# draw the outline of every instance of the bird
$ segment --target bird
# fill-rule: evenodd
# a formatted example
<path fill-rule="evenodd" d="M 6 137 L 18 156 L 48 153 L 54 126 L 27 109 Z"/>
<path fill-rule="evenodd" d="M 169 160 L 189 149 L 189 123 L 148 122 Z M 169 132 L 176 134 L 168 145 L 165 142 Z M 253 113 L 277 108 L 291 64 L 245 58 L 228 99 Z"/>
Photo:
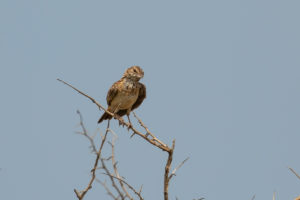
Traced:
<path fill-rule="evenodd" d="M 115 82 L 110 88 L 107 94 L 106 98 L 108 106 L 107 110 L 112 113 L 114 113 L 119 120 L 123 121 L 122 116 L 127 115 L 129 123 L 131 124 L 129 116 L 131 111 L 132 111 L 140 106 L 146 97 L 146 88 L 144 84 L 139 82 L 140 79 L 144 77 L 144 72 L 140 66 L 131 66 L 126 70 L 121 79 Z M 98 121 L 99 124 L 104 120 L 109 120 L 113 117 L 111 115 L 105 112 Z"/>

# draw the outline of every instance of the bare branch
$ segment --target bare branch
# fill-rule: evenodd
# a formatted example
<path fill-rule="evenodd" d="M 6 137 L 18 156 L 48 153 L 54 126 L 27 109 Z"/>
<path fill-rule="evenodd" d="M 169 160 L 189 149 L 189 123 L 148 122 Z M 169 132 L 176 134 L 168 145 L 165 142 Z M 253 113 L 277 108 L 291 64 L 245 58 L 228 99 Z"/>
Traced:
<path fill-rule="evenodd" d="M 300 175 L 296 173 L 293 169 L 289 167 L 289 168 L 297 177 L 298 178 L 300 179 Z"/>
<path fill-rule="evenodd" d="M 133 127 L 131 123 L 124 122 L 121 118 L 117 117 L 115 114 L 108 111 L 99 103 L 93 98 L 84 93 L 76 88 L 60 79 L 56 79 L 59 81 L 65 84 L 75 90 L 82 95 L 88 98 L 94 103 L 98 106 L 98 108 L 103 110 L 110 115 L 116 119 L 123 125 L 127 127 L 129 131 L 129 129 L 133 131 L 133 134 L 135 134 L 139 136 L 145 140 L 149 143 L 164 151 L 168 153 L 168 157 L 167 162 L 165 167 L 164 180 L 164 200 L 168 200 L 168 189 L 170 180 L 175 174 L 176 170 L 180 168 L 184 163 L 186 160 L 184 161 L 176 168 L 173 171 L 170 176 L 170 169 L 173 157 L 173 154 L 175 146 L 175 140 L 173 140 L 172 146 L 171 148 L 156 138 L 153 133 L 152 134 L 149 130 L 141 120 L 137 117 L 135 113 L 134 114 L 135 118 L 137 119 L 139 123 L 146 131 L 146 133 L 144 134 Z M 79 200 L 81 200 L 86 193 L 92 186 L 92 184 L 95 178 L 95 170 L 96 172 L 98 162 L 101 156 L 101 151 L 109 129 L 107 128 L 105 135 L 102 139 L 102 143 L 100 148 L 98 152 L 97 151 L 97 156 L 94 167 L 92 170 L 92 179 L 91 179 L 89 184 L 86 189 L 79 193 L 76 189 L 74 190 Z M 131 189 L 131 187 L 125 183 L 123 179 L 116 177 L 113 178 L 123 180 L 119 183 L 123 182 L 126 185 Z M 119 192 L 121 198 L 124 199 L 124 195 L 121 195 L 121 191 L 117 191 Z M 104 164 L 104 160 L 102 159 L 101 158 L 102 165 L 105 166 Z M 113 179 L 111 174 L 108 171 L 108 175 L 109 173 L 112 180 Z M 134 190 L 136 194 L 141 194 Z M 149 134 L 152 138 L 148 138 Z M 112 166 L 116 167 L 116 163 Z M 125 193 L 126 193 L 124 189 L 123 189 Z"/>
<path fill-rule="evenodd" d="M 98 108 L 103 110 L 107 112 L 107 113 L 112 115 L 113 117 L 113 114 L 105 110 L 105 108 L 101 105 L 93 98 L 87 95 L 70 84 L 60 79 L 56 79 L 59 81 L 70 87 L 75 90 L 82 95 L 88 98 L 94 103 L 98 106 Z"/>
<path fill-rule="evenodd" d="M 141 185 L 141 186 L 138 193 L 141 194 L 143 187 L 143 185 Z"/>
<path fill-rule="evenodd" d="M 162 142 L 155 137 L 154 134 L 153 135 L 150 131 L 141 120 L 142 119 L 138 118 L 138 116 L 134 113 L 136 112 L 133 112 L 134 116 L 138 121 L 141 126 L 146 130 L 147 134 L 144 136 L 151 135 L 153 139 L 154 140 L 158 142 L 158 143 L 164 146 L 168 146 Z"/>
<path fill-rule="evenodd" d="M 181 168 L 184 163 L 190 158 L 188 157 L 184 160 L 174 169 L 169 177 L 170 180 L 173 176 L 177 175 L 176 174 L 176 171 L 180 168 Z"/>
<path fill-rule="evenodd" d="M 80 119 L 80 125 L 82 128 L 83 132 L 77 132 L 80 134 L 86 137 L 87 137 L 87 138 L 89 141 L 91 145 L 92 152 L 96 154 L 97 154 L 96 145 L 95 145 L 93 137 L 89 136 L 83 122 L 83 118 L 79 110 L 77 110 L 77 114 L 79 115 Z"/>
<path fill-rule="evenodd" d="M 114 148 L 116 137 L 114 137 L 113 136 L 111 145 L 112 149 L 112 157 L 111 155 L 112 164 L 114 171 L 115 176 L 119 178 L 120 178 L 119 172 L 118 172 L 117 168 L 117 164 L 115 160 L 115 153 Z M 120 179 L 119 182 L 124 192 L 129 199 L 133 200 L 133 199 L 130 194 L 129 194 L 122 181 Z"/>
<path fill-rule="evenodd" d="M 98 106 L 98 108 L 103 110 L 110 115 L 116 119 L 122 124 L 128 128 L 129 129 L 133 131 L 133 132 L 141 137 L 151 144 L 159 148 L 164 151 L 169 152 L 171 151 L 171 148 L 170 148 L 166 145 L 157 139 L 156 137 L 152 136 L 154 138 L 152 139 L 147 138 L 148 134 L 144 134 L 140 132 L 136 129 L 129 123 L 124 122 L 121 118 L 116 117 L 115 114 L 108 111 L 99 103 L 93 98 L 84 93 L 76 88 L 70 84 L 60 79 L 56 79 L 59 81 L 65 84 L 75 90 L 82 95 L 88 98 L 94 103 Z"/>
<path fill-rule="evenodd" d="M 87 187 L 84 190 L 80 191 L 77 190 L 75 188 L 74 191 L 76 195 L 79 200 L 82 200 L 87 192 L 92 188 L 92 185 L 95 179 L 96 175 L 96 171 L 98 164 L 99 160 L 101 157 L 102 148 L 103 148 L 108 132 L 110 123 L 109 122 L 111 121 L 108 121 L 107 128 L 104 137 L 102 139 L 101 144 L 98 151 L 97 150 L 97 155 L 95 161 L 93 169 L 91 170 L 92 176 L 89 182 Z"/>
<path fill-rule="evenodd" d="M 143 200 L 143 198 L 140 193 L 141 191 L 141 190 L 138 192 L 129 184 L 124 180 L 115 176 L 114 176 L 110 174 L 102 173 L 109 176 L 110 176 L 110 177 L 118 180 L 122 182 L 128 186 L 139 198 L 141 200 Z"/>
<path fill-rule="evenodd" d="M 118 187 L 115 182 L 113 178 L 111 177 L 113 176 L 108 169 L 105 164 L 104 160 L 102 159 L 101 158 L 102 167 L 105 171 L 106 172 L 105 174 L 109 176 L 111 181 L 112 185 L 115 189 L 121 198 L 123 200 L 125 199 L 124 195 Z"/>
<path fill-rule="evenodd" d="M 112 197 L 114 200 L 117 200 L 118 199 L 110 190 L 106 184 L 106 182 L 103 182 L 96 178 L 96 181 L 100 183 L 105 189 L 106 190 L 108 195 Z"/>
<path fill-rule="evenodd" d="M 252 199 L 250 200 L 254 200 L 256 196 L 257 195 L 253 195 Z"/>
<path fill-rule="evenodd" d="M 175 146 L 175 141 L 174 139 L 172 143 L 172 147 L 171 149 L 168 153 L 168 159 L 165 167 L 164 182 L 164 200 L 168 200 L 168 190 L 170 178 L 169 179 L 169 174 L 170 168 L 172 161 L 173 157 L 173 153 Z"/>

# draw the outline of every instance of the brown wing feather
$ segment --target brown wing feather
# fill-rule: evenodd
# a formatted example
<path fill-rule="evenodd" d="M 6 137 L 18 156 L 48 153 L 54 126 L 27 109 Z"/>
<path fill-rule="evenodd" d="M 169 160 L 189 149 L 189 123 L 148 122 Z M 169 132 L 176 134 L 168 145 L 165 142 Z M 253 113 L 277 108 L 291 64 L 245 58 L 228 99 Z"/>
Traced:
<path fill-rule="evenodd" d="M 141 104 L 146 97 L 146 88 L 144 84 L 140 83 L 139 84 L 139 88 L 140 86 L 139 93 L 138 97 L 136 101 L 133 105 L 131 109 L 132 110 L 133 110 L 141 105 Z"/>
<path fill-rule="evenodd" d="M 107 94 L 107 97 L 106 98 L 108 106 L 110 106 L 112 101 L 117 94 L 118 92 L 118 87 L 117 87 L 120 81 L 118 81 L 114 83 L 109 90 Z"/>
<path fill-rule="evenodd" d="M 107 94 L 107 97 L 106 98 L 108 106 L 110 106 L 112 101 L 117 94 L 118 93 L 118 89 L 117 85 L 118 85 L 120 81 L 118 81 L 114 83 L 109 90 Z M 105 112 L 100 118 L 98 121 L 98 123 L 100 123 L 104 120 L 113 118 L 112 117 L 112 116 Z"/>
<path fill-rule="evenodd" d="M 133 110 L 141 105 L 141 104 L 146 97 L 146 88 L 144 84 L 140 83 L 138 83 L 139 85 L 139 93 L 138 97 L 136 101 L 133 105 L 131 109 L 132 110 Z M 108 106 L 110 106 L 112 101 L 117 94 L 118 92 L 118 88 L 117 86 L 119 81 L 116 81 L 109 90 L 106 98 Z M 104 120 L 106 119 L 110 119 L 113 117 L 105 112 L 99 120 L 98 123 L 100 123 Z M 127 112 L 127 110 L 120 110 L 116 113 L 120 116 L 122 116 L 126 114 Z"/>

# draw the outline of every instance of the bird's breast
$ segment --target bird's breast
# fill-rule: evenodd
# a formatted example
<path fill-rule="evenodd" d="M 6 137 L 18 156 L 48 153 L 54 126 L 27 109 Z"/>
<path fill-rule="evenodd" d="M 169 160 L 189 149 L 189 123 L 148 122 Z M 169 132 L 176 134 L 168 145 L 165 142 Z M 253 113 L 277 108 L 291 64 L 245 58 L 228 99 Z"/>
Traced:
<path fill-rule="evenodd" d="M 118 92 L 118 93 L 111 103 L 112 107 L 117 108 L 117 110 L 128 109 L 132 107 L 132 106 L 136 101 L 138 97 L 139 89 L 136 84 L 129 81 L 124 81 L 122 85 L 122 86 Z"/>

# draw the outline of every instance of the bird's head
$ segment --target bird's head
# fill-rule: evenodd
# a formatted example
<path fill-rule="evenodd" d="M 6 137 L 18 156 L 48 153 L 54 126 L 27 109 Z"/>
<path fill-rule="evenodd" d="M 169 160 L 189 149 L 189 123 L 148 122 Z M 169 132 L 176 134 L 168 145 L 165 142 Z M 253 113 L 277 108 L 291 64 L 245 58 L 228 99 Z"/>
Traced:
<path fill-rule="evenodd" d="M 139 81 L 142 77 L 143 79 L 144 74 L 143 70 L 138 66 L 133 66 L 129 68 L 125 71 L 125 72 L 123 76 L 125 78 L 132 79 L 130 80 Z"/>

